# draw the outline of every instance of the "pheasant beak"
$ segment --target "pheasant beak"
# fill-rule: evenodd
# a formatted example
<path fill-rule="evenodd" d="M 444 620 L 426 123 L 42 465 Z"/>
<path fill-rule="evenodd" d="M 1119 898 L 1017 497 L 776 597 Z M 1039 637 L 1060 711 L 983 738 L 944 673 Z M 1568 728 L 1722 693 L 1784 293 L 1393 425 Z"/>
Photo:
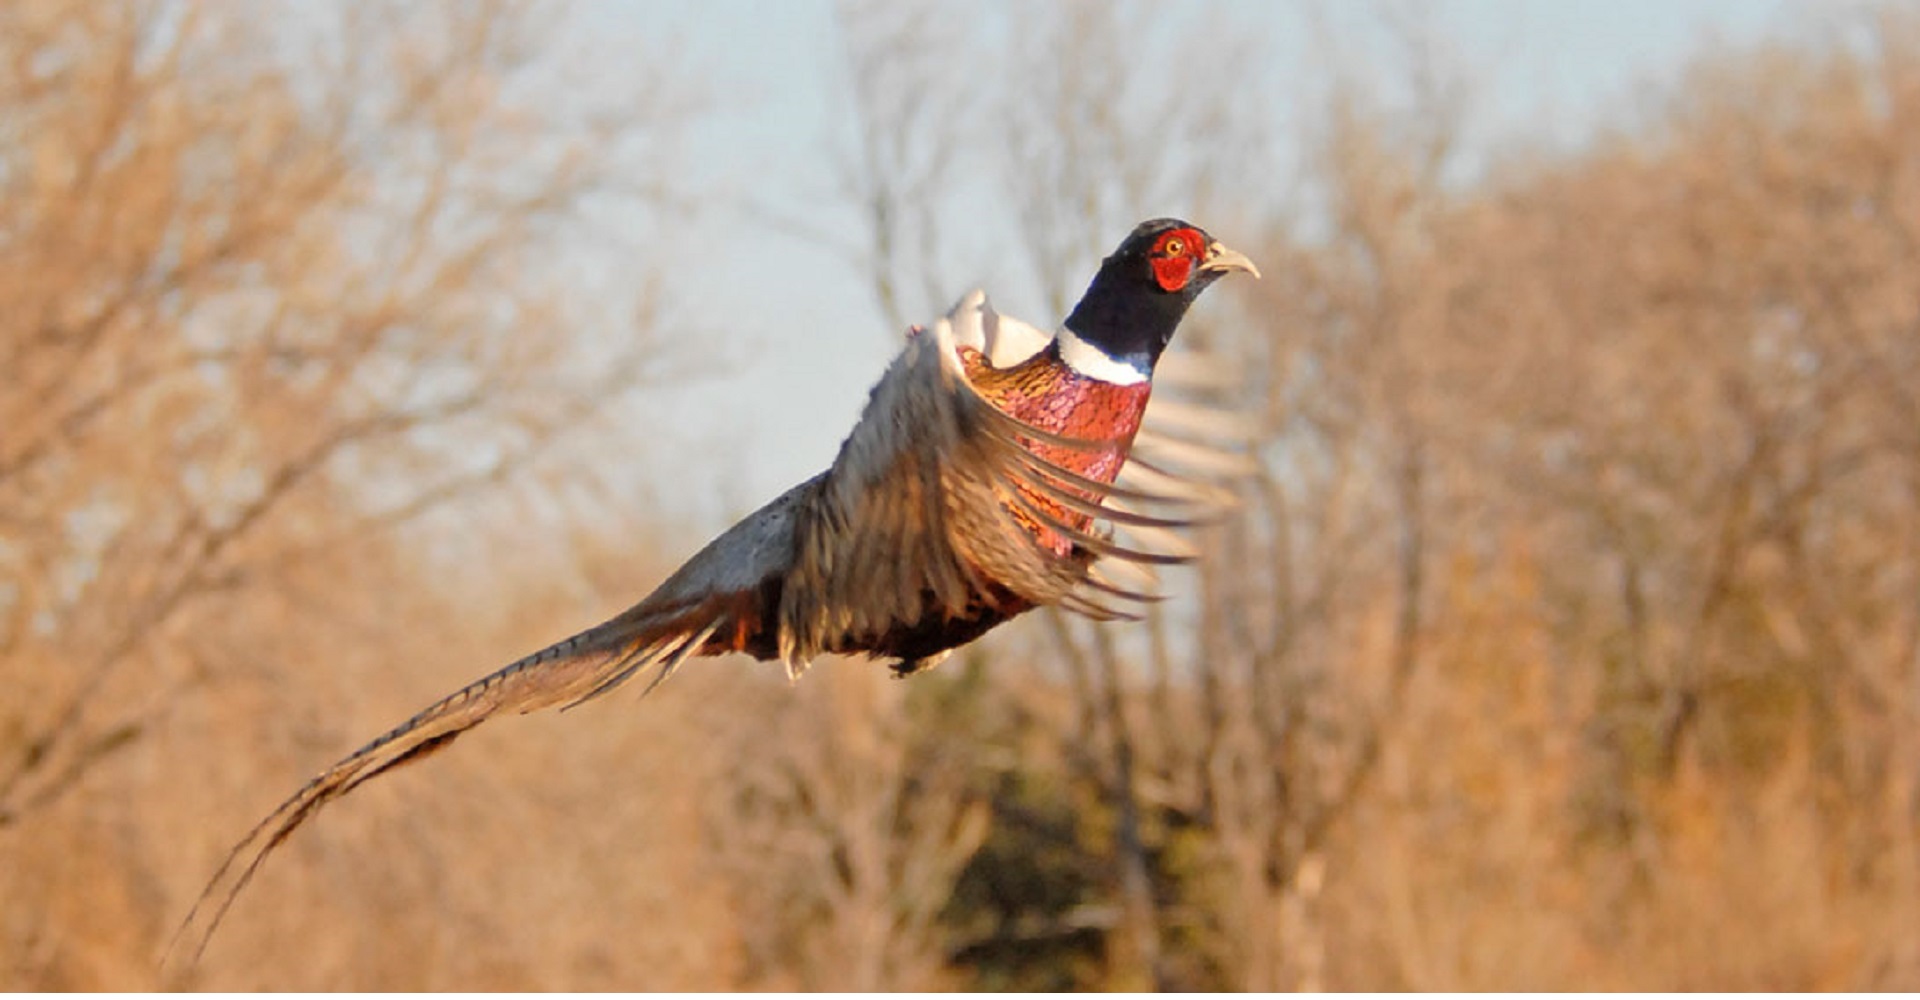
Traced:
<path fill-rule="evenodd" d="M 1247 272 L 1256 279 L 1260 278 L 1260 271 L 1247 256 L 1216 241 L 1209 245 L 1201 265 L 1201 271 L 1230 271 L 1235 270 Z"/>

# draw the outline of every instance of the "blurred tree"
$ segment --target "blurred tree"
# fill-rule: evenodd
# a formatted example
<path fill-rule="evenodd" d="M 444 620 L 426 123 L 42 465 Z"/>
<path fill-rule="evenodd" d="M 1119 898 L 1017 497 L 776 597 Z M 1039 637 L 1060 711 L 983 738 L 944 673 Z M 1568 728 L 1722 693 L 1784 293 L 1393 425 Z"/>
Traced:
<path fill-rule="evenodd" d="M 1527 985 L 1547 981 L 1628 940 L 1655 953 L 1682 953 L 1631 929 L 1709 912 L 1674 887 L 1702 884 L 1679 858 L 1702 834 L 1792 787 L 1821 819 L 1768 812 L 1818 840 L 1835 888 L 1782 882 L 1803 903 L 1747 905 L 1738 916 L 1766 938 L 1796 909 L 1845 901 L 1866 924 L 1767 960 L 1751 950 L 1712 964 L 1748 983 L 1804 983 L 1822 948 L 1853 948 L 1906 971 L 1915 958 L 1885 937 L 1907 908 L 1876 887 L 1915 884 L 1913 731 L 1920 623 L 1902 592 L 1916 570 L 1913 469 L 1916 377 L 1912 17 L 1891 9 L 1844 21 L 1830 37 L 1703 58 L 1657 110 L 1571 154 L 1469 149 L 1473 89 L 1422 10 L 1393 6 L 1377 19 L 1397 74 L 1341 76 L 1319 101 L 1301 179 L 1311 210 L 1274 229 L 1243 322 L 1193 338 L 1240 357 L 1266 399 L 1262 465 L 1245 512 L 1210 545 L 1191 619 L 1177 605 L 1142 642 L 1057 621 L 1033 659 L 1060 665 L 1073 708 L 1053 716 L 1054 751 L 1021 754 L 996 799 L 996 829 L 964 876 L 950 917 L 993 982 L 1141 985 L 1219 967 L 1237 987 Z M 1158 89 L 1139 24 L 1172 25 L 1172 16 L 1064 5 L 977 25 L 947 51 L 1001 44 L 1025 68 L 1016 87 L 934 74 L 1004 141 L 956 147 L 966 178 L 999 177 L 1042 297 L 1056 316 L 1073 294 L 1070 262 L 1096 252 L 1100 227 L 1172 202 L 1206 220 L 1205 184 L 1237 177 L 1234 151 L 1259 141 L 1191 85 Z M 1019 874 L 1074 844 L 1108 857 L 1104 876 L 1089 878 L 1084 859 Z M 1237 218 L 1270 204 L 1271 179 L 1216 206 Z M 1076 803 L 1069 819 L 1035 822 L 1034 788 Z M 931 188 L 956 207 L 981 197 L 946 174 Z M 1239 80 L 1229 45 L 1209 54 L 1210 78 Z M 1557 904 L 1569 918 L 1522 932 L 1513 922 Z M 1172 901 L 1196 898 L 1211 917 L 1184 921 Z M 1045 697 L 1016 687 L 1007 701 L 1032 707 Z M 1101 971 L 1058 974 L 1091 954 Z M 1793 851 L 1785 838 L 1736 849 Z"/>
<path fill-rule="evenodd" d="M 558 105 L 531 60 L 540 43 L 531 18 L 511 5 L 354 5 L 335 8 L 31 1 L 0 11 L 0 295 L 8 304 L 0 332 L 0 681 L 13 693 L 0 708 L 0 829 L 30 822 L 216 682 L 224 689 L 266 668 L 248 648 L 285 626 L 288 606 L 323 616 L 379 597 L 386 557 L 354 546 L 458 496 L 497 487 L 613 397 L 672 363 L 653 330 L 645 281 L 582 297 L 564 262 L 590 208 L 649 205 L 655 181 L 624 160 L 637 144 L 663 141 L 677 111 L 664 91 Z M 639 323 L 618 349 L 558 334 Z M 232 754 L 265 718 L 239 726 L 209 744 Z"/>
<path fill-rule="evenodd" d="M 836 173 L 860 230 L 834 242 L 893 327 L 927 316 L 974 279 L 1056 318 L 1111 235 L 1149 214 L 1182 213 L 1252 246 L 1266 279 L 1198 314 L 1181 339 L 1233 357 L 1256 397 L 1259 473 L 1163 613 L 1131 630 L 1040 618 L 903 685 L 851 663 L 800 684 L 714 663 L 613 726 L 537 721 L 359 797 L 267 874 L 283 895 L 230 924 L 203 981 L 246 986 L 796 988 L 1876 988 L 1920 985 L 1920 247 L 1920 17 L 1897 6 L 1830 17 L 1831 32 L 1706 55 L 1578 149 L 1474 147 L 1472 91 L 1422 7 L 1386 7 L 1376 19 L 1391 71 L 1343 75 L 1308 96 L 1298 178 L 1281 173 L 1254 40 L 1215 10 L 1065 3 L 1044 8 L 853 4 L 841 11 L 853 124 Z M 583 295 L 576 246 L 613 194 L 652 207 L 674 192 L 659 155 L 685 108 L 654 72 L 590 112 L 553 98 L 530 11 L 508 6 L 199 7 L 26 1 L 0 17 L 0 684 L 0 964 L 10 985 L 152 986 L 151 955 L 259 796 L 573 612 L 583 592 L 627 595 L 662 528 L 603 508 L 502 576 L 435 552 L 492 536 L 497 513 L 562 502 L 608 450 L 565 447 L 606 396 L 671 364 L 644 255 L 627 255 L 641 280 Z M 387 531 L 460 501 L 450 532 Z M 622 325 L 627 352 L 556 333 Z"/>
<path fill-rule="evenodd" d="M 732 879 L 734 904 L 746 925 L 762 929 L 747 942 L 748 975 L 757 987 L 816 990 L 882 990 L 950 988 L 959 984 L 950 970 L 940 920 L 958 873 L 986 835 L 986 804 L 974 786 L 976 748 L 946 710 L 954 704 L 944 685 L 903 685 L 865 661 L 837 663 L 798 686 L 767 685 L 756 689 L 772 700 L 750 708 L 761 722 L 735 730 L 723 787 L 714 797 L 713 840 Z"/>

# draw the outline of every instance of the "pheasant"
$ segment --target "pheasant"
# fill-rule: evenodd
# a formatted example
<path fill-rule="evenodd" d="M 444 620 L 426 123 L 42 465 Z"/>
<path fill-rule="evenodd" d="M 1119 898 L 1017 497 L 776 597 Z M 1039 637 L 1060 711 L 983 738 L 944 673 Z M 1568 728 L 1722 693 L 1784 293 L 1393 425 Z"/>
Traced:
<path fill-rule="evenodd" d="M 646 669 L 654 670 L 648 693 L 691 657 L 738 653 L 783 663 L 792 678 L 822 654 L 860 654 L 892 661 L 898 675 L 913 674 L 1024 611 L 1054 605 L 1102 620 L 1139 617 L 1130 608 L 1161 596 L 1116 580 L 1114 573 L 1191 558 L 1116 542 L 1114 528 L 1147 536 L 1189 524 L 1206 494 L 1134 452 L 1156 365 L 1191 303 L 1218 278 L 1237 270 L 1259 277 L 1253 262 L 1184 220 L 1142 222 L 1102 264 L 1079 302 L 1054 335 L 995 312 L 980 291 L 971 292 L 937 323 L 910 331 L 904 348 L 870 393 L 864 412 L 827 471 L 787 491 L 713 540 L 639 603 L 614 618 L 524 657 L 450 695 L 323 771 L 266 817 L 229 853 L 180 928 L 197 956 L 266 857 L 324 805 L 399 764 L 421 758 L 502 710 L 528 711 L 594 699 Z M 1115 484 L 1124 464 L 1158 485 L 1150 489 Z M 1182 517 L 1143 513 L 1151 504 L 1187 504 Z"/>

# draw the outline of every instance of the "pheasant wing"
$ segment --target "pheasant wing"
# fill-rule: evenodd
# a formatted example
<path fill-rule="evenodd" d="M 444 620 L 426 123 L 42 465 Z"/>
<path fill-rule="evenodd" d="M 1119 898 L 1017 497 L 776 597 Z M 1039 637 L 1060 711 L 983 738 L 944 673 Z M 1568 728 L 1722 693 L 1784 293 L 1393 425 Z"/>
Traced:
<path fill-rule="evenodd" d="M 1190 560 L 1192 551 L 1175 543 L 1170 550 L 1135 547 L 1114 541 L 1113 528 L 1164 541 L 1217 506 L 1213 496 L 1173 475 L 1139 488 L 1092 480 L 1047 459 L 1040 447 L 1086 451 L 1125 450 L 1126 441 L 1065 437 L 1033 427 L 996 408 L 969 381 L 959 348 L 966 345 L 991 358 L 1018 361 L 1046 342 L 1029 326 L 995 314 L 977 291 L 931 327 L 913 331 L 905 348 L 873 390 L 866 409 L 796 528 L 794 565 L 780 603 L 782 655 L 794 672 L 820 652 L 850 647 L 909 623 L 958 619 L 976 612 L 981 599 L 1002 593 L 1024 607 L 1056 604 L 1101 619 L 1138 617 L 1130 607 L 1159 599 L 1157 594 L 1114 578 L 1148 579 L 1144 567 Z M 1042 541 L 1048 532 L 1072 543 L 1067 552 Z"/>

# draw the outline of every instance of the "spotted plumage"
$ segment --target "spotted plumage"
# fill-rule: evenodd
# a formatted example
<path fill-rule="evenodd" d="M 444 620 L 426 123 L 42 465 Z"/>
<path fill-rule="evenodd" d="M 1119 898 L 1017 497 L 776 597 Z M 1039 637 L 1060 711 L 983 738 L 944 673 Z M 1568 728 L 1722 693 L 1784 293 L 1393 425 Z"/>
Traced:
<path fill-rule="evenodd" d="M 1125 608 L 1158 596 L 1115 577 L 1187 558 L 1116 542 L 1113 527 L 1143 536 L 1192 523 L 1198 496 L 1134 451 L 1156 364 L 1191 302 L 1213 281 L 1234 270 L 1257 273 L 1251 262 L 1185 221 L 1162 219 L 1141 224 L 1102 263 L 1081 301 L 1053 335 L 994 312 L 980 292 L 969 294 L 944 318 L 908 338 L 829 470 L 791 489 L 713 540 L 638 604 L 610 620 L 516 661 L 438 702 L 316 776 L 263 820 L 231 851 L 180 929 L 196 955 L 265 858 L 315 812 L 368 779 L 432 752 L 504 709 L 523 712 L 595 698 L 644 670 L 654 671 L 650 690 L 692 657 L 736 652 L 782 663 L 794 677 L 822 653 L 860 654 L 891 661 L 898 673 L 912 673 L 1025 610 L 1052 604 L 1099 619 L 1133 617 Z M 1152 490 L 1118 485 L 1119 473 L 1137 467 L 1160 484 Z"/>

